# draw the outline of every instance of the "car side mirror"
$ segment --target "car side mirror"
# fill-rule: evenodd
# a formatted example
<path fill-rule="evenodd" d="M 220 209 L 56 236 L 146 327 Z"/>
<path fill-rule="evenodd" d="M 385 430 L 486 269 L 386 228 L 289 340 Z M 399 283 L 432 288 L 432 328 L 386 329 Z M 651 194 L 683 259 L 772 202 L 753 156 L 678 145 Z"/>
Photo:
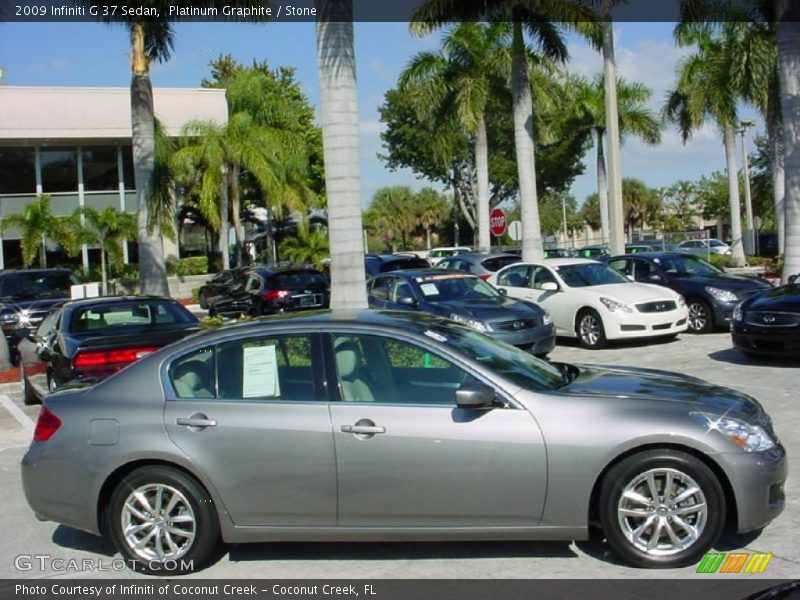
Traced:
<path fill-rule="evenodd" d="M 559 285 L 555 282 L 549 281 L 541 284 L 540 289 L 544 291 L 552 291 L 554 292 L 559 290 Z"/>
<path fill-rule="evenodd" d="M 659 283 L 663 281 L 663 277 L 659 274 L 655 273 L 657 274 L 652 274 L 647 277 L 647 280 L 654 283 Z"/>
<path fill-rule="evenodd" d="M 635 278 L 631 275 L 625 275 L 625 276 L 629 281 L 634 282 L 635 282 Z"/>
<path fill-rule="evenodd" d="M 406 296 L 407 297 L 402 297 L 397 300 L 397 303 L 401 305 L 411 307 L 415 307 L 417 306 L 417 302 L 414 298 Z"/>
<path fill-rule="evenodd" d="M 790 284 L 794 284 L 797 280 L 800 275 L 800 274 L 795 274 L 790 276 L 789 276 L 787 281 L 789 285 Z"/>
<path fill-rule="evenodd" d="M 495 390 L 489 386 L 480 382 L 475 381 L 463 385 L 457 389 L 455 394 L 456 400 L 456 405 L 460 408 L 471 409 L 490 408 L 494 406 L 495 394 Z"/>

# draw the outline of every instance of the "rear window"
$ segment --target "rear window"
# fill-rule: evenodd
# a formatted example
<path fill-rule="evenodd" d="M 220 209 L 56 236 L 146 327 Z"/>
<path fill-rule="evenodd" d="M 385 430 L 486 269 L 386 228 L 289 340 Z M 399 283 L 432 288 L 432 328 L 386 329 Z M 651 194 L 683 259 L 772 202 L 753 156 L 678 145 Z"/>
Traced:
<path fill-rule="evenodd" d="M 512 256 L 502 256 L 498 257 L 491 257 L 486 259 L 481 263 L 484 268 L 490 271 L 494 272 L 504 267 L 515 263 L 520 262 L 520 258 Z"/>
<path fill-rule="evenodd" d="M 321 273 L 313 272 L 290 272 L 288 273 L 279 273 L 270 278 L 268 285 L 269 289 L 284 290 L 309 290 L 317 292 L 324 291 L 328 288 L 328 281 Z"/>
<path fill-rule="evenodd" d="M 69 272 L 37 273 L 31 273 L 15 273 L 2 278 L 0 295 L 4 301 L 13 300 L 17 301 L 50 298 L 70 298 L 70 288 L 75 282 Z"/>
<path fill-rule="evenodd" d="M 170 327 L 197 323 L 197 319 L 191 313 L 178 303 L 133 302 L 121 304 L 91 306 L 74 311 L 70 323 L 70 331 L 75 332 L 111 330 L 117 331 L 145 327 Z"/>

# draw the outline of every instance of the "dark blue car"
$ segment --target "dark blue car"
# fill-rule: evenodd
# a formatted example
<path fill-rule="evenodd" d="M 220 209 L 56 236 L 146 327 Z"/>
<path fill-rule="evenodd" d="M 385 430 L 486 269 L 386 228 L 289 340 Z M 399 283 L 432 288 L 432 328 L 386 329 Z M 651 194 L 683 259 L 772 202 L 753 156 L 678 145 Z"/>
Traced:
<path fill-rule="evenodd" d="M 696 333 L 710 332 L 716 327 L 727 326 L 731 319 L 734 308 L 739 302 L 773 287 L 766 281 L 727 273 L 697 256 L 674 252 L 646 252 L 633 255 L 616 256 L 606 260 L 609 266 L 634 281 L 665 286 L 670 288 L 684 296 L 689 311 L 688 324 L 689 331 Z"/>
<path fill-rule="evenodd" d="M 466 273 L 433 269 L 417 269 L 392 272 L 375 277 L 367 282 L 369 306 L 373 308 L 422 311 L 445 317 L 541 357 L 550 352 L 555 346 L 555 330 L 551 316 L 544 309 L 533 303 L 507 297 L 479 277 Z"/>
<path fill-rule="evenodd" d="M 747 356 L 772 355 L 783 357 L 800 357 L 800 284 L 795 283 L 770 290 L 744 301 L 734 309 L 731 325 L 732 339 L 734 346 Z"/>

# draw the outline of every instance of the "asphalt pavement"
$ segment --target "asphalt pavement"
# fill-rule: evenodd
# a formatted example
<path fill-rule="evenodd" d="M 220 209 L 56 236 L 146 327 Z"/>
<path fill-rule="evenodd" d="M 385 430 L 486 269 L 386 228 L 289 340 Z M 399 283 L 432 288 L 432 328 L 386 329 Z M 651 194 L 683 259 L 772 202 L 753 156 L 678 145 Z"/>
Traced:
<path fill-rule="evenodd" d="M 521 578 L 685 578 L 710 577 L 696 574 L 694 567 L 670 570 L 642 570 L 625 566 L 600 542 L 479 542 L 471 543 L 281 543 L 241 545 L 226 547 L 214 564 L 197 576 L 219 578 L 431 578 L 454 579 Z M 717 547 L 718 551 L 737 550 L 774 554 L 764 575 L 735 575 L 731 577 L 796 578 L 800 572 L 800 480 L 797 467 L 800 454 L 800 396 L 797 392 L 800 361 L 756 361 L 744 357 L 730 347 L 730 337 L 725 332 L 702 336 L 683 335 L 675 341 L 651 345 L 635 344 L 591 352 L 561 341 L 551 356 L 552 360 L 580 363 L 627 365 L 680 371 L 741 390 L 759 399 L 773 418 L 775 429 L 790 455 L 790 474 L 786 487 L 787 504 L 784 513 L 755 539 L 727 537 Z M 38 408 L 23 406 L 18 384 L 0 384 L 0 513 L 0 578 L 72 577 L 77 578 L 142 578 L 131 570 L 118 570 L 113 548 L 100 538 L 59 525 L 37 521 L 25 502 L 20 483 L 19 464 L 31 435 Z M 84 570 L 87 565 L 106 571 Z"/>

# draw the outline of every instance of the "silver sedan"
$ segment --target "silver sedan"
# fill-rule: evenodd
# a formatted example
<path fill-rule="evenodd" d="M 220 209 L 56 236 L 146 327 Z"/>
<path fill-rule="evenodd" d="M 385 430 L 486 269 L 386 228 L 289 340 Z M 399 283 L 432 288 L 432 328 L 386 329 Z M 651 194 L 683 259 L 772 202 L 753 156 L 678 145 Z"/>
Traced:
<path fill-rule="evenodd" d="M 742 533 L 762 528 L 783 511 L 787 459 L 763 408 L 749 396 L 690 377 L 661 371 L 547 363 L 484 335 L 436 317 L 419 314 L 364 311 L 358 314 L 319 313 L 301 317 L 260 320 L 197 334 L 154 353 L 95 386 L 55 392 L 47 396 L 22 467 L 25 494 L 36 516 L 111 538 L 122 556 L 135 568 L 153 574 L 171 574 L 203 568 L 220 542 L 375 540 L 584 540 L 597 531 L 627 563 L 645 567 L 675 567 L 698 561 L 727 527 Z"/>

